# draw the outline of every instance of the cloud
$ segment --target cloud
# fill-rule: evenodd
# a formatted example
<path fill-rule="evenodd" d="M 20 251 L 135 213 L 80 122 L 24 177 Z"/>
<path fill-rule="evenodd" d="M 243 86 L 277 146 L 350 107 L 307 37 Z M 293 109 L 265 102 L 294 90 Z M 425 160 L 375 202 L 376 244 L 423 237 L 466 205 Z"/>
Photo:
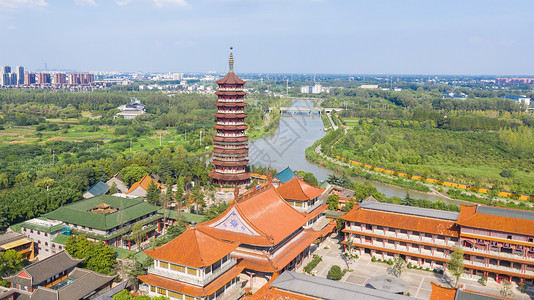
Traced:
<path fill-rule="evenodd" d="M 159 8 L 166 7 L 188 7 L 189 5 L 186 0 L 134 0 L 119 0 L 115 1 L 115 3 L 120 6 L 124 6 L 134 2 L 152 3 L 155 7 Z"/>
<path fill-rule="evenodd" d="M 82 6 L 97 6 L 97 2 L 96 4 L 95 0 L 74 0 L 75 4 Z"/>
<path fill-rule="evenodd" d="M 44 0 L 0 0 L 0 10 L 15 10 L 21 8 L 33 8 L 31 7 L 42 8 L 48 6 L 48 3 Z"/>

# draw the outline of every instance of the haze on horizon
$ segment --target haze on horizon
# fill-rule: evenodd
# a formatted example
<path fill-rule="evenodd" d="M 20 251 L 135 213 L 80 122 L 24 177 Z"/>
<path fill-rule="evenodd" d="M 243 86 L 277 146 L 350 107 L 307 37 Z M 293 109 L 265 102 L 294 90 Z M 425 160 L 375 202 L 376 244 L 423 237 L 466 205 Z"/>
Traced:
<path fill-rule="evenodd" d="M 474 0 L 466 1 L 383 0 L 371 1 L 300 0 L 72 0 L 0 0 L 0 65 L 21 65 L 30 70 L 43 69 L 46 62 L 49 69 L 67 69 L 81 71 L 205 72 L 210 71 L 224 72 L 228 70 L 227 61 L 229 46 L 234 46 L 235 72 L 264 73 L 400 74 L 458 74 L 529 75 L 534 73 L 532 30 L 534 26 L 534 2 L 529 0 L 491 1 Z"/>

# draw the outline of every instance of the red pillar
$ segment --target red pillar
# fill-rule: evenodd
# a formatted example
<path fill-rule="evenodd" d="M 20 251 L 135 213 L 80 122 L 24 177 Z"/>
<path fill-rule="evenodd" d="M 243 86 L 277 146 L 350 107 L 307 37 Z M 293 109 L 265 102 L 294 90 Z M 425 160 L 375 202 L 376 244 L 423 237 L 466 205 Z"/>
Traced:
<path fill-rule="evenodd" d="M 131 250 L 131 242 L 129 239 L 128 244 L 128 249 Z"/>
<path fill-rule="evenodd" d="M 161 219 L 159 219 L 158 222 L 158 232 L 161 232 Z"/>

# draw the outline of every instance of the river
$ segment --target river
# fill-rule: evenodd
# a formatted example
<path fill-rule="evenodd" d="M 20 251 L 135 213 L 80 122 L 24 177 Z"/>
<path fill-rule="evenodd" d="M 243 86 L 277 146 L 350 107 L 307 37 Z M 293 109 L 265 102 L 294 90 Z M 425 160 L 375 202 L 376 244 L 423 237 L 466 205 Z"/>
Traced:
<path fill-rule="evenodd" d="M 286 115 L 281 118 L 277 131 L 273 134 L 251 142 L 249 155 L 251 164 L 267 167 L 271 167 L 280 171 L 289 166 L 292 170 L 299 170 L 313 173 L 319 181 L 326 180 L 330 174 L 335 174 L 331 170 L 321 167 L 305 159 L 305 149 L 310 146 L 317 140 L 325 136 L 323 123 L 319 115 L 296 114 L 294 115 Z M 407 190 L 403 188 L 396 186 L 374 181 L 370 181 L 377 189 L 388 197 L 396 196 L 401 198 L 405 197 Z M 433 200 L 442 200 L 448 203 L 458 204 L 462 201 L 451 200 L 443 196 L 411 190 L 409 190 L 410 196 L 414 198 Z M 306 100 L 293 100 L 292 107 L 312 107 L 314 102 Z M 359 182 L 365 182 L 366 179 L 359 177 L 353 177 L 352 179 Z"/>

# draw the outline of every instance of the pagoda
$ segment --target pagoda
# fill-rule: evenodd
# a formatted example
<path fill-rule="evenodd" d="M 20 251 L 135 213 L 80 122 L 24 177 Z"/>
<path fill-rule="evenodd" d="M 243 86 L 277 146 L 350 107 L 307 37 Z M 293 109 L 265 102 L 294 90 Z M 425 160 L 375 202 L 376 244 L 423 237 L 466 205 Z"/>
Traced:
<path fill-rule="evenodd" d="M 229 72 L 225 77 L 217 81 L 218 89 L 216 93 L 218 100 L 215 104 L 217 107 L 217 113 L 215 114 L 216 122 L 214 126 L 217 132 L 213 139 L 213 158 L 212 162 L 216 168 L 210 174 L 213 183 L 221 185 L 244 185 L 250 183 L 250 174 L 245 170 L 248 163 L 248 138 L 245 134 L 248 127 L 244 121 L 247 116 L 244 112 L 245 105 L 244 98 L 246 94 L 243 89 L 245 82 L 236 76 L 233 71 L 233 67 L 234 61 L 232 51 L 230 47 Z"/>

